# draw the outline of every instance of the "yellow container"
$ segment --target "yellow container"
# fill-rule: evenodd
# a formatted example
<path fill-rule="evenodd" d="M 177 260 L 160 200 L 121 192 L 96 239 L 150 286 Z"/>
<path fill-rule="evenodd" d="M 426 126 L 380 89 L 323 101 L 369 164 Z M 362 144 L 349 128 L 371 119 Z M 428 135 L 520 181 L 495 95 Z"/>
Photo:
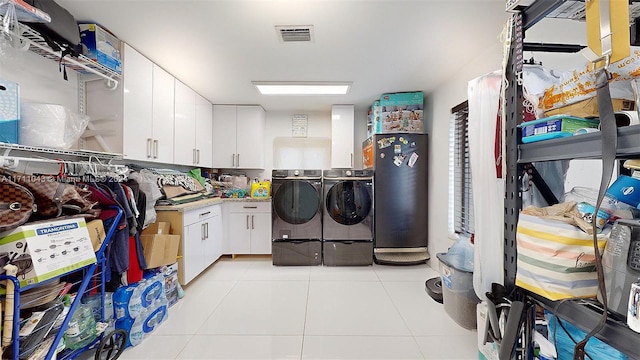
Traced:
<path fill-rule="evenodd" d="M 268 198 L 270 195 L 270 181 L 261 181 L 259 182 L 253 182 L 251 185 L 251 192 L 250 194 L 251 198 Z"/>

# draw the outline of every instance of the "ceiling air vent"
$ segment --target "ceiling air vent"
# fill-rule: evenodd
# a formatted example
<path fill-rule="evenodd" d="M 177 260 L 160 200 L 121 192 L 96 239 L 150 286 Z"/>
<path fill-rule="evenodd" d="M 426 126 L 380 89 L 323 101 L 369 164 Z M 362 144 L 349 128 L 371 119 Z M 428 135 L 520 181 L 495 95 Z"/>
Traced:
<path fill-rule="evenodd" d="M 313 26 L 307 25 L 293 26 L 276 26 L 276 31 L 277 31 L 280 42 L 311 42 L 313 39 Z"/>

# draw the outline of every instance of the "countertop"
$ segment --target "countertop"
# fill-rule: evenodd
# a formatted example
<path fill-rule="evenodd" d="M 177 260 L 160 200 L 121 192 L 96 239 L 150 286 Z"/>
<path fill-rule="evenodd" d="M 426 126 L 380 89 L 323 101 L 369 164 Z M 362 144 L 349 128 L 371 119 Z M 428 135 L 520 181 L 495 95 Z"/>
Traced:
<path fill-rule="evenodd" d="M 155 206 L 155 211 L 172 211 L 185 212 L 197 209 L 204 207 L 223 203 L 224 202 L 270 202 L 272 197 L 266 198 L 225 198 L 213 197 L 215 198 L 210 198 L 187 203 L 176 205 L 167 205 Z"/>

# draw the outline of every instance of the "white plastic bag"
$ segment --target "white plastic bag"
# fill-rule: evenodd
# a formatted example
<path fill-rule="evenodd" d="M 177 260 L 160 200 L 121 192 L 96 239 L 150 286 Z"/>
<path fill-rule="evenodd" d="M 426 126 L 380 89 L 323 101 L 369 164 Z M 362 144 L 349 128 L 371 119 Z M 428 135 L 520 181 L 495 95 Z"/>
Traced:
<path fill-rule="evenodd" d="M 54 104 L 22 102 L 21 107 L 20 132 L 20 144 L 32 146 L 41 146 L 68 149 L 75 145 L 89 123 L 89 116 L 78 114 L 63 106 Z"/>

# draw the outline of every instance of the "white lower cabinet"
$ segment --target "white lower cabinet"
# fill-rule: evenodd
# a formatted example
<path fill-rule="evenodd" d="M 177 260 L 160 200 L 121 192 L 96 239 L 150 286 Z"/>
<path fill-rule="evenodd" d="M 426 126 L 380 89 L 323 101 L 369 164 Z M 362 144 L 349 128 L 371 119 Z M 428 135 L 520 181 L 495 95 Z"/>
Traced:
<path fill-rule="evenodd" d="M 224 223 L 225 227 L 224 242 L 226 246 L 224 252 L 232 255 L 245 254 L 271 254 L 271 202 L 232 201 L 224 203 Z"/>
<path fill-rule="evenodd" d="M 181 285 L 187 284 L 218 259 L 223 253 L 223 229 L 221 204 L 216 204 L 184 212 L 174 211 L 157 211 L 157 221 L 166 221 L 171 223 L 172 233 L 182 235 L 178 255 L 178 277 Z"/>

